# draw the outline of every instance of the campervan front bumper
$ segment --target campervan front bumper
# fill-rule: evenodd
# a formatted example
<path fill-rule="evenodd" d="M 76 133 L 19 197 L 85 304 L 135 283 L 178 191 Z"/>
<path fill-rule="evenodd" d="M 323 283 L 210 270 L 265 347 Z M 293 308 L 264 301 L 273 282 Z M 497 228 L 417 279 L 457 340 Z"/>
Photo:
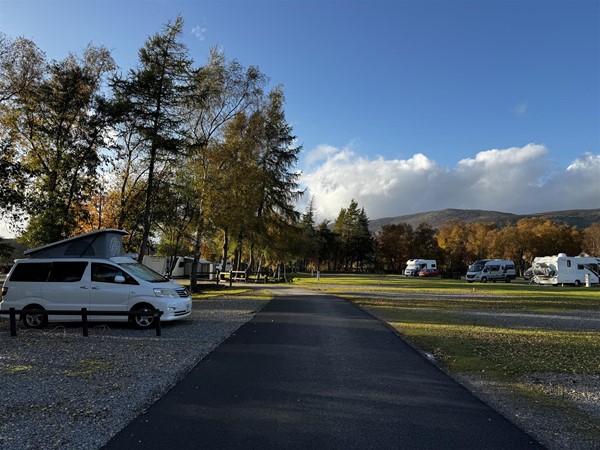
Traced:
<path fill-rule="evenodd" d="M 191 298 L 188 298 L 183 301 L 181 301 L 170 303 L 164 308 L 160 321 L 169 321 L 178 320 L 190 316 L 192 311 L 192 302 Z"/>

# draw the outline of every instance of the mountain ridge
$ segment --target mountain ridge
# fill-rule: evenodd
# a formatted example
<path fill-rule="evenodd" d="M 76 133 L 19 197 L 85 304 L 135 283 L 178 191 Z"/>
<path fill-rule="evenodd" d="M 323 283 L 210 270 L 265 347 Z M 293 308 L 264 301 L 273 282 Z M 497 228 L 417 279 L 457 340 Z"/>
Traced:
<path fill-rule="evenodd" d="M 458 220 L 466 223 L 479 222 L 494 222 L 500 227 L 514 224 L 522 219 L 538 217 L 547 218 L 559 224 L 563 224 L 583 230 L 595 223 L 600 223 L 600 209 L 578 209 L 526 214 L 520 214 L 508 213 L 490 210 L 446 208 L 442 210 L 425 212 L 399 216 L 387 217 L 371 220 L 368 227 L 372 232 L 380 230 L 384 226 L 390 224 L 406 223 L 415 228 L 421 223 L 427 223 L 436 229 L 446 222 L 453 220 Z"/>

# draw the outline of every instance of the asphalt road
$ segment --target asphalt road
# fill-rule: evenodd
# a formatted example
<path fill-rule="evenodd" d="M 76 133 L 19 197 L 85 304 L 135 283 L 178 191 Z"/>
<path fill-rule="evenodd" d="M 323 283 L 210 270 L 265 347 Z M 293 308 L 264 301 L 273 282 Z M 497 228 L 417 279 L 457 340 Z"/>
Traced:
<path fill-rule="evenodd" d="M 108 443 L 105 449 L 201 449 L 291 449 L 530 449 L 542 447 L 529 436 L 479 400 L 405 343 L 389 328 L 350 303 L 335 297 L 290 289 L 284 290 L 251 320 L 202 361 L 176 386 Z"/>

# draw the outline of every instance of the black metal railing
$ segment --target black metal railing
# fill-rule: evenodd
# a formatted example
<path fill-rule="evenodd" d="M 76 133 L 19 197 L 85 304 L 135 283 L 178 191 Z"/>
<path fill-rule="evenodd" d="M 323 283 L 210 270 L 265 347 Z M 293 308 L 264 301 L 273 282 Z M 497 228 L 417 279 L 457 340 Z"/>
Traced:
<path fill-rule="evenodd" d="M 0 311 L 0 315 L 8 315 L 10 323 L 10 336 L 16 336 L 17 330 L 17 316 L 23 314 L 42 314 L 47 321 L 49 315 L 79 315 L 82 317 L 83 331 L 83 336 L 88 336 L 88 316 L 127 316 L 131 317 L 139 315 L 146 316 L 152 316 L 154 320 L 154 327 L 156 332 L 156 336 L 161 336 L 161 323 L 160 318 L 164 312 L 157 310 L 149 311 L 145 310 L 137 311 L 97 311 L 99 310 L 90 311 L 85 308 L 81 308 L 81 310 L 56 310 L 32 309 L 18 310 L 14 308 L 7 310 Z"/>

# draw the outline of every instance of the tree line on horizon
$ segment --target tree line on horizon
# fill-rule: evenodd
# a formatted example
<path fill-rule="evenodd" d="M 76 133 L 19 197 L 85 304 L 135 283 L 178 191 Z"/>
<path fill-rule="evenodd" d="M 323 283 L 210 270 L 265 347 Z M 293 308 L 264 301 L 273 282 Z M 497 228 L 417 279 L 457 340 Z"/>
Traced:
<path fill-rule="evenodd" d="M 311 202 L 303 219 L 303 242 L 300 246 L 305 254 L 300 269 L 349 272 L 403 273 L 408 259 L 436 259 L 440 270 L 449 274 L 466 272 L 469 265 L 479 259 L 506 259 L 513 260 L 521 274 L 529 267 L 535 257 L 565 253 L 572 256 L 583 254 L 600 257 L 600 223 L 596 223 L 582 230 L 543 217 L 521 218 L 516 224 L 501 226 L 492 222 L 466 222 L 455 219 L 446 222 L 436 229 L 425 221 L 414 227 L 406 223 L 388 224 L 372 234 L 368 228 L 369 218 L 353 199 L 347 209 L 343 207 L 332 225 L 326 221 L 318 225 L 312 223 Z"/>
<path fill-rule="evenodd" d="M 378 260 L 385 270 L 395 272 L 401 268 L 402 263 L 412 258 L 437 259 L 439 267 L 448 272 L 465 272 L 470 264 L 479 259 L 508 259 L 514 261 L 521 274 L 529 267 L 535 257 L 555 255 L 563 253 L 573 256 L 584 254 L 600 257 L 600 222 L 582 230 L 542 217 L 523 218 L 515 224 L 501 227 L 492 222 L 476 222 L 468 223 L 458 220 L 451 220 L 443 224 L 436 230 L 424 222 L 413 230 L 411 226 L 406 224 L 389 225 L 383 226 L 376 238 L 378 245 Z M 402 236 L 406 245 L 398 245 L 398 236 Z M 426 246 L 422 244 L 424 235 L 428 237 Z"/>

